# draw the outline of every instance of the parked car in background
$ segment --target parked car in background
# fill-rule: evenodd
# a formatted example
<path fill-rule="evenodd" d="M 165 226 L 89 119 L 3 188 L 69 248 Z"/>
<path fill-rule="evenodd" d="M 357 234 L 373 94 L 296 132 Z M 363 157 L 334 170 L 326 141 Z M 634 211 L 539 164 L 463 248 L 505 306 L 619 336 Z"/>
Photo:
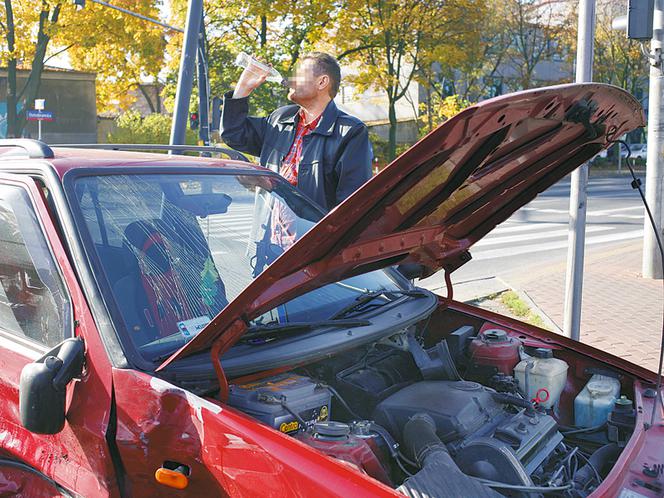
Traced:
<path fill-rule="evenodd" d="M 319 497 L 556 495 L 642 497 L 661 496 L 664 434 L 656 374 L 601 350 L 499 314 L 454 301 L 450 274 L 470 260 L 472 246 L 532 199 L 609 145 L 608 139 L 645 125 L 640 103 L 618 87 L 598 84 L 578 84 L 531 90 L 484 101 L 461 112 L 422 139 L 331 212 L 325 213 L 276 173 L 243 161 L 79 148 L 51 147 L 36 141 L 0 140 L 0 392 L 0 466 L 2 489 L 29 497 L 58 496 L 120 497 L 279 496 Z M 424 276 L 444 270 L 449 293 L 445 298 L 413 286 L 394 266 L 418 264 Z"/>
<path fill-rule="evenodd" d="M 635 159 L 646 159 L 647 155 L 647 144 L 629 144 L 630 158 Z M 623 159 L 627 157 L 628 151 L 624 144 L 620 143 L 620 155 Z"/>
<path fill-rule="evenodd" d="M 640 159 L 645 160 L 647 157 L 647 143 L 641 144 L 630 144 L 630 157 L 634 159 Z M 621 157 L 627 157 L 627 149 L 621 146 Z"/>

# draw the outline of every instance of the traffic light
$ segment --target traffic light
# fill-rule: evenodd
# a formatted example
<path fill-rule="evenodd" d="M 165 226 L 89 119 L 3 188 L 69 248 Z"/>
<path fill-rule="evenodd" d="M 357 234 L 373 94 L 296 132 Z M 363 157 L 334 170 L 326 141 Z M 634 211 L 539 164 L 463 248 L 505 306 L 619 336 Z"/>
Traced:
<path fill-rule="evenodd" d="M 199 114 L 196 112 L 191 112 L 189 116 L 189 119 L 190 129 L 194 130 L 198 129 L 199 125 Z"/>
<path fill-rule="evenodd" d="M 653 38 L 653 32 L 654 0 L 628 0 L 627 25 L 627 38 L 632 39 L 645 41 Z"/>
<path fill-rule="evenodd" d="M 74 4 L 79 10 L 85 7 L 85 0 L 73 0 Z"/>

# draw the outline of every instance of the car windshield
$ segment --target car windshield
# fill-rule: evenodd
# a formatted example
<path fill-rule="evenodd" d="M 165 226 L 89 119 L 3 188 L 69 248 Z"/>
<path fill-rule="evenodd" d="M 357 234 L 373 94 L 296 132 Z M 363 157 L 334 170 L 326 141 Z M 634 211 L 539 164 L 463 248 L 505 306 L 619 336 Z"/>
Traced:
<path fill-rule="evenodd" d="M 271 263 L 322 218 L 322 212 L 286 182 L 273 175 L 257 174 L 204 174 L 192 175 L 170 174 L 121 174 L 77 177 L 73 183 L 76 217 L 82 221 L 83 239 L 105 278 L 102 289 L 125 333 L 121 334 L 150 361 L 176 350 L 197 333 Z M 294 299 L 256 319 L 253 325 L 327 320 L 368 292 L 401 289 L 389 272 L 376 271 L 319 288 Z"/>

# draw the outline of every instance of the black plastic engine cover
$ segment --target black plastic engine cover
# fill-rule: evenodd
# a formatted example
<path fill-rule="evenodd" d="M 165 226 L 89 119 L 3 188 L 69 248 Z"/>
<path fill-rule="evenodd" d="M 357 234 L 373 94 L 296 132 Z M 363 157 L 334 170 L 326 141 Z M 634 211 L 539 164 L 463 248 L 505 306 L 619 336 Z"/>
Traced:
<path fill-rule="evenodd" d="M 335 373 L 331 381 L 333 385 L 360 416 L 370 419 L 374 409 L 379 402 L 394 393 L 414 382 L 421 380 L 419 373 L 410 353 L 390 349 L 386 351 L 377 351 L 373 354 L 368 354 L 348 367 Z M 325 378 L 332 377 L 329 373 Z"/>
<path fill-rule="evenodd" d="M 424 412 L 431 416 L 435 423 L 438 436 L 445 443 L 463 438 L 475 432 L 502 412 L 502 405 L 493 400 L 492 393 L 478 383 L 465 381 L 421 381 L 404 388 L 381 402 L 374 411 L 373 418 L 377 423 L 384 426 L 400 442 L 404 425 L 414 414 Z"/>

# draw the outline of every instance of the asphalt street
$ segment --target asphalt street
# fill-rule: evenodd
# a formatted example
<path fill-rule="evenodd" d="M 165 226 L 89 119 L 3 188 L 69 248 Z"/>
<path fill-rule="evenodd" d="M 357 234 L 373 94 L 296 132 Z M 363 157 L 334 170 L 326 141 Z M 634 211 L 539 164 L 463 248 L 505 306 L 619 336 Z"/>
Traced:
<path fill-rule="evenodd" d="M 543 193 L 530 203 L 522 208 L 471 248 L 473 259 L 453 274 L 453 282 L 457 283 L 494 276 L 509 282 L 517 280 L 523 272 L 535 267 L 539 269 L 566 261 L 568 244 L 570 180 L 566 178 Z M 631 241 L 638 242 L 643 236 L 644 209 L 637 191 L 631 189 L 629 176 L 590 178 L 588 189 L 586 237 L 586 253 L 608 250 L 617 245 L 623 245 Z M 436 275 L 420 283 L 428 286 L 442 282 L 442 275 Z"/>

